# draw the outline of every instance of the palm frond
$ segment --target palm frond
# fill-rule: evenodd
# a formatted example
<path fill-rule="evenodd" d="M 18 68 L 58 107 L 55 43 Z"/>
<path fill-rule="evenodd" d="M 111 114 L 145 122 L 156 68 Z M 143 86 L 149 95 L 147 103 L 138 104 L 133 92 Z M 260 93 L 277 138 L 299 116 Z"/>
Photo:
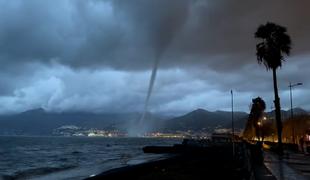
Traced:
<path fill-rule="evenodd" d="M 257 44 L 256 47 L 257 53 L 256 51 L 257 60 L 259 64 L 263 64 L 266 66 L 267 70 L 276 68 L 281 67 L 282 63 L 284 59 L 283 55 L 288 55 L 290 54 L 291 46 L 291 41 L 289 35 L 286 34 L 286 28 L 275 24 L 273 23 L 268 22 L 264 25 L 260 25 L 255 33 L 255 38 L 263 40 Z"/>

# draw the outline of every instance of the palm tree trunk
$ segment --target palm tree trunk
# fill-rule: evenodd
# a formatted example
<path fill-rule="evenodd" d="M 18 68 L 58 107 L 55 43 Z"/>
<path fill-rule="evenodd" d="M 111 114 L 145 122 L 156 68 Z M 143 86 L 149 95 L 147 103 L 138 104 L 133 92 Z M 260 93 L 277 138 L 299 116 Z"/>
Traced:
<path fill-rule="evenodd" d="M 273 73 L 273 77 L 274 91 L 275 98 L 274 102 L 275 106 L 275 111 L 277 127 L 278 135 L 278 146 L 279 154 L 281 155 L 283 154 L 282 137 L 282 127 L 281 114 L 280 99 L 278 93 L 277 81 L 276 68 L 274 68 L 272 69 Z"/>

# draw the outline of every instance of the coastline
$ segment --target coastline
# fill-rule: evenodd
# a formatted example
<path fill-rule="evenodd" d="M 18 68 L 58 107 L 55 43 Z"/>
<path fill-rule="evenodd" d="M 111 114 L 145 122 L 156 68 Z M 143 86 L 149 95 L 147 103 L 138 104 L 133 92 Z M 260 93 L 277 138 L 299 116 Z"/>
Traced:
<path fill-rule="evenodd" d="M 225 144 L 227 145 L 204 148 L 196 148 L 184 153 L 176 154 L 166 159 L 149 162 L 136 165 L 113 169 L 85 179 L 87 180 L 110 179 L 137 179 L 141 180 L 170 179 L 182 180 L 189 179 L 225 179 L 250 179 L 252 178 L 266 180 L 273 180 L 275 179 L 265 166 L 258 162 L 257 163 L 256 154 L 248 155 L 248 150 L 254 147 L 247 147 L 243 144 L 238 144 L 238 157 L 232 157 L 232 148 L 231 144 Z M 250 148 L 248 149 L 242 149 L 244 148 Z M 251 152 L 255 153 L 255 150 Z"/>
<path fill-rule="evenodd" d="M 166 139 L 132 138 L 108 138 L 68 137 L 41 137 L 7 136 L 0 136 L 0 143 L 2 148 L 0 152 L 3 156 L 0 157 L 0 179 L 13 179 L 21 176 L 31 179 L 83 179 L 88 177 L 93 174 L 98 174 L 115 168 L 138 164 L 165 158 L 167 157 L 162 154 L 144 154 L 142 150 L 142 145 L 171 145 L 179 142 L 178 140 Z"/>

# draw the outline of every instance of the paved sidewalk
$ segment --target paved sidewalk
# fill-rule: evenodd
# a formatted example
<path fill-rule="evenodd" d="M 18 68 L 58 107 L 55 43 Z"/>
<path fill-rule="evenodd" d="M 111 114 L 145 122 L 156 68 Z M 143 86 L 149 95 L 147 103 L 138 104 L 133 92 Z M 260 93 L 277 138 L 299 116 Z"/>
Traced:
<path fill-rule="evenodd" d="M 310 180 L 310 157 L 302 154 L 293 153 L 283 156 L 281 160 L 276 154 L 269 152 L 265 152 L 264 164 L 275 177 L 279 180 Z"/>

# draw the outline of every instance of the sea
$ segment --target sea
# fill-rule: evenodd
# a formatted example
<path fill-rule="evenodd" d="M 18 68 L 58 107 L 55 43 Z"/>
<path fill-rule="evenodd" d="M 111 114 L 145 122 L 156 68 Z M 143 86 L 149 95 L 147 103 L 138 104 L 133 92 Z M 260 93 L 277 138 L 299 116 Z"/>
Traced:
<path fill-rule="evenodd" d="M 6 136 L 0 136 L 0 180 L 22 179 L 37 180 L 77 180 L 87 178 L 111 169 L 165 158 L 169 155 L 159 154 L 147 154 L 143 153 L 142 148 L 149 145 L 157 145 L 170 146 L 177 143 L 181 143 L 181 139 L 149 138 L 115 138 L 93 137 L 26 137 L 16 136 L 12 137 Z"/>

